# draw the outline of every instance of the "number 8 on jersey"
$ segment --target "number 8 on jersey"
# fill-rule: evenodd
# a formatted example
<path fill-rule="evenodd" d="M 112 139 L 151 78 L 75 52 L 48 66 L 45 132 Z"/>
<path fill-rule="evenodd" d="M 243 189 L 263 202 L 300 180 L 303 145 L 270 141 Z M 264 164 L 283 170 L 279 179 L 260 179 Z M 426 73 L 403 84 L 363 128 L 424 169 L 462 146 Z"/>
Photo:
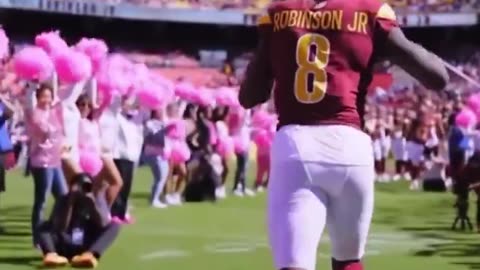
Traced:
<path fill-rule="evenodd" d="M 326 68 L 329 62 L 330 48 L 330 42 L 325 36 L 318 34 L 313 34 L 309 33 L 300 37 L 297 43 L 296 52 L 296 60 L 298 67 L 295 74 L 295 82 L 294 89 L 296 98 L 299 102 L 307 104 L 312 104 L 320 102 L 324 97 L 327 90 L 327 75 Z M 308 80 L 313 80 L 313 81 L 310 85 Z"/>

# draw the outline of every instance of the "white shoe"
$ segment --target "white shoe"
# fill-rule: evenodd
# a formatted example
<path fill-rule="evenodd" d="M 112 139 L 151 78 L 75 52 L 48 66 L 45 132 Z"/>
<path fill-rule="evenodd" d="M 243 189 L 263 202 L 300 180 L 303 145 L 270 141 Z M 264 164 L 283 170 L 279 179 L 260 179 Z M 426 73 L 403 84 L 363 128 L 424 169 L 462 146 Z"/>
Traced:
<path fill-rule="evenodd" d="M 420 189 L 420 184 L 418 180 L 413 180 L 410 185 L 410 190 L 417 191 Z"/>
<path fill-rule="evenodd" d="M 263 186 L 258 186 L 255 191 L 258 193 L 263 193 L 265 190 Z"/>
<path fill-rule="evenodd" d="M 245 189 L 244 194 L 250 197 L 252 197 L 256 195 L 254 191 L 250 189 L 246 188 L 248 189 Z"/>
<path fill-rule="evenodd" d="M 154 201 L 151 206 L 158 209 L 163 209 L 168 207 L 168 205 L 164 203 L 163 203 L 160 201 Z"/>
<path fill-rule="evenodd" d="M 238 197 L 244 197 L 244 193 L 239 189 L 235 189 L 237 190 L 234 190 L 233 194 Z"/>
<path fill-rule="evenodd" d="M 408 181 L 411 181 L 411 175 L 408 173 L 404 173 L 403 178 Z"/>
<path fill-rule="evenodd" d="M 396 182 L 400 180 L 401 178 L 402 177 L 398 174 L 395 174 L 392 179 L 392 181 Z"/>
<path fill-rule="evenodd" d="M 174 195 L 173 193 L 173 198 L 175 205 L 181 205 L 183 204 L 181 195 L 179 194 L 181 193 L 175 193 Z"/>
<path fill-rule="evenodd" d="M 215 189 L 215 194 L 216 198 L 221 199 L 222 199 L 226 198 L 227 194 L 226 195 L 226 190 L 225 186 L 220 186 Z"/>
<path fill-rule="evenodd" d="M 172 206 L 177 205 L 178 205 L 177 200 L 176 202 L 175 195 L 173 194 L 168 194 L 165 196 L 165 200 L 167 204 Z"/>

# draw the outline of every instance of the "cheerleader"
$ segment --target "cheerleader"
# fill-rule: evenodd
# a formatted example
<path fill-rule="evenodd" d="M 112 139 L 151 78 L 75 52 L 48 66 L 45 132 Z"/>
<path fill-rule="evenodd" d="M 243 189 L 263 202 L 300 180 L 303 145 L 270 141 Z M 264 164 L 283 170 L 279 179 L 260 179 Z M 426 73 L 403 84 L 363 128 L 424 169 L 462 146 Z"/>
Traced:
<path fill-rule="evenodd" d="M 231 135 L 234 139 L 236 159 L 237 163 L 235 175 L 234 182 L 233 192 L 235 196 L 242 197 L 245 195 L 249 196 L 253 196 L 256 194 L 254 192 L 246 187 L 246 176 L 248 166 L 249 156 L 249 151 L 251 131 L 250 126 L 250 110 L 239 110 L 237 113 L 232 115 L 235 120 L 230 122 L 230 129 Z"/>
<path fill-rule="evenodd" d="M 410 190 L 419 190 L 420 188 L 422 174 L 425 168 L 425 144 L 428 138 L 429 133 L 429 129 L 423 124 L 416 120 L 412 124 L 407 145 L 407 154 L 409 158 L 409 170 L 412 180 L 411 179 Z"/>
<path fill-rule="evenodd" d="M 372 144 L 374 153 L 375 165 L 375 170 L 377 178 L 377 181 L 382 182 L 388 181 L 387 180 L 385 176 L 385 163 L 384 146 L 383 144 L 385 140 L 385 130 L 381 124 L 377 123 L 372 133 Z"/>
<path fill-rule="evenodd" d="M 184 120 L 179 117 L 184 113 L 184 106 L 180 103 L 175 102 L 167 105 L 167 114 L 168 120 L 166 130 L 167 139 L 166 142 L 167 148 L 170 148 L 170 165 L 169 176 L 167 182 L 165 200 L 168 205 L 182 205 L 182 195 L 186 185 L 187 177 L 187 171 L 186 162 L 190 159 L 191 153 L 186 141 L 186 124 Z"/>
<path fill-rule="evenodd" d="M 393 130 L 392 137 L 391 142 L 392 140 L 392 153 L 395 160 L 395 174 L 393 177 L 393 181 L 399 181 L 402 177 L 407 180 L 410 180 L 410 176 L 408 173 L 408 163 L 407 146 L 406 133 L 408 129 L 407 123 L 405 122 L 402 124 L 397 121 Z"/>
<path fill-rule="evenodd" d="M 222 169 L 220 172 L 221 178 L 221 183 L 216 189 L 215 193 L 216 197 L 221 199 L 226 197 L 226 191 L 225 184 L 229 173 L 228 166 L 228 159 L 233 152 L 233 139 L 230 138 L 228 127 L 226 124 L 225 120 L 229 112 L 229 108 L 226 106 L 221 106 L 214 108 L 213 115 L 214 119 L 213 119 L 216 131 L 217 137 L 217 143 L 215 151 L 220 157 L 221 161 Z"/>

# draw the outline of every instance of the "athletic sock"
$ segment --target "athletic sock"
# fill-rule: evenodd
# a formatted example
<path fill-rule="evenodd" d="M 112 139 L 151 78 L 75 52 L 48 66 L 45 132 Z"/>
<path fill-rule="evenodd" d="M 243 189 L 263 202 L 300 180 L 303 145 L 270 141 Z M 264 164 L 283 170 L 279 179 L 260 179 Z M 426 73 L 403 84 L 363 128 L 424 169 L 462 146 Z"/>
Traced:
<path fill-rule="evenodd" d="M 332 270 L 363 270 L 363 266 L 360 260 L 359 260 L 339 261 L 335 259 L 332 258 Z"/>

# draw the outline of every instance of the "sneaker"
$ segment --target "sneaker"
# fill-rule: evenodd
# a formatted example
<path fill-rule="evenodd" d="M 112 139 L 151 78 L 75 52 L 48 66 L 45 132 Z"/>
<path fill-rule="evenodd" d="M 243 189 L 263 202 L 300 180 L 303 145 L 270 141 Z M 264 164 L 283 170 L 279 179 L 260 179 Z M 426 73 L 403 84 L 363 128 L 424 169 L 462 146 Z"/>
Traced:
<path fill-rule="evenodd" d="M 400 180 L 401 176 L 399 174 L 395 174 L 392 179 L 392 181 L 396 182 Z"/>
<path fill-rule="evenodd" d="M 168 205 L 175 206 L 181 205 L 181 200 L 180 202 L 176 196 L 176 194 L 168 194 L 167 196 L 166 194 L 165 200 Z"/>
<path fill-rule="evenodd" d="M 161 209 L 167 208 L 168 206 L 167 204 L 163 203 L 162 202 L 157 200 L 158 201 L 154 201 L 151 206 L 154 208 Z"/>
<path fill-rule="evenodd" d="M 73 258 L 71 262 L 71 266 L 75 268 L 88 268 L 92 269 L 97 267 L 98 263 L 98 262 L 94 255 L 90 252 L 86 252 L 82 254 L 74 257 Z"/>
<path fill-rule="evenodd" d="M 116 216 L 114 216 L 111 218 L 111 222 L 115 224 L 124 224 L 124 220 Z"/>
<path fill-rule="evenodd" d="M 416 191 L 420 189 L 420 184 L 418 180 L 412 180 L 409 189 L 410 187 L 410 190 Z"/>
<path fill-rule="evenodd" d="M 43 261 L 43 266 L 47 268 L 63 267 L 64 266 L 68 264 L 68 259 L 62 256 L 60 256 L 56 253 L 49 253 L 45 255 Z"/>
<path fill-rule="evenodd" d="M 182 197 L 180 193 L 175 193 L 173 196 L 173 198 L 176 206 L 177 205 L 181 205 L 183 204 L 182 199 Z"/>
<path fill-rule="evenodd" d="M 221 199 L 223 199 L 227 197 L 226 190 L 225 186 L 220 186 L 215 189 L 215 192 L 216 198 Z"/>
<path fill-rule="evenodd" d="M 134 224 L 135 222 L 135 220 L 132 215 L 129 214 L 131 213 L 127 213 L 125 216 L 124 220 L 123 221 L 124 224 Z"/>
<path fill-rule="evenodd" d="M 245 189 L 244 194 L 250 197 L 252 197 L 256 195 L 255 192 L 250 189 L 246 188 L 248 189 Z"/>
<path fill-rule="evenodd" d="M 256 187 L 255 191 L 258 193 L 263 193 L 265 190 L 263 186 L 259 186 L 257 187 Z"/>
<path fill-rule="evenodd" d="M 233 194 L 238 197 L 244 197 L 244 193 L 239 189 L 235 189 L 237 190 L 234 190 Z"/>

